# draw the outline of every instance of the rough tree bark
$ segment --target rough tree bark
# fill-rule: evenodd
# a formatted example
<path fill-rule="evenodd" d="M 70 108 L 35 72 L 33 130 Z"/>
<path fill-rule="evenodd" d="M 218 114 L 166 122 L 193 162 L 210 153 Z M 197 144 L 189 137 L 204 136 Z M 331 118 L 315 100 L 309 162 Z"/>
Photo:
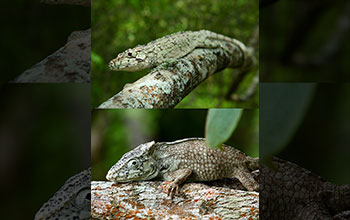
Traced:
<path fill-rule="evenodd" d="M 70 35 L 66 44 L 58 50 L 24 72 L 14 80 L 11 82 L 16 83 L 47 83 L 51 82 L 55 83 L 78 82 L 90 82 L 90 64 L 91 42 L 91 30 L 89 29 L 84 31 L 75 31 Z"/>
<path fill-rule="evenodd" d="M 92 181 L 91 186 L 92 198 L 91 205 L 92 217 L 98 219 L 189 219 L 212 219 L 243 220 L 247 219 L 254 220 L 259 219 L 259 193 L 213 186 L 209 186 L 199 183 L 186 183 L 180 188 L 179 192 L 171 201 L 162 188 L 162 182 L 156 181 L 147 181 L 117 184 L 112 182 L 100 181 Z"/>
<path fill-rule="evenodd" d="M 219 48 L 213 49 L 207 49 L 201 48 L 195 50 L 186 56 L 173 63 L 159 66 L 151 71 L 145 76 L 131 84 L 126 84 L 122 90 L 108 100 L 101 104 L 98 108 L 173 108 L 187 95 L 202 82 L 210 76 L 228 67 L 244 69 L 251 69 L 255 64 L 255 59 L 251 47 L 245 52 L 246 58 L 236 44 L 226 42 L 226 49 Z"/>
<path fill-rule="evenodd" d="M 75 31 L 71 33 L 65 45 L 52 54 L 30 68 L 14 79 L 11 83 L 79 83 L 90 82 L 91 50 L 91 29 L 83 31 Z M 50 4 L 65 4 L 86 6 L 90 6 L 91 0 L 42 0 L 41 3 Z"/>

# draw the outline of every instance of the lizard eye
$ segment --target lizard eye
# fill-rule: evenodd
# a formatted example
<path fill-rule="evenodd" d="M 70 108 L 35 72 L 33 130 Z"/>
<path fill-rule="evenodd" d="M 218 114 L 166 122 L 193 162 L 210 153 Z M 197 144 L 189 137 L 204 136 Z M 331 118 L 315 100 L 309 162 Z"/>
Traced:
<path fill-rule="evenodd" d="M 166 172 L 169 167 L 169 164 L 165 164 L 161 166 L 160 171 L 162 172 Z"/>
<path fill-rule="evenodd" d="M 137 167 L 138 165 L 138 161 L 136 160 L 131 160 L 130 162 L 129 160 L 128 167 Z"/>
<path fill-rule="evenodd" d="M 90 188 L 84 188 L 78 192 L 75 198 L 75 204 L 80 207 L 83 207 L 87 205 L 85 204 L 90 204 L 91 200 L 91 192 Z"/>
<path fill-rule="evenodd" d="M 128 56 L 132 57 L 132 53 L 130 52 L 129 51 Z"/>

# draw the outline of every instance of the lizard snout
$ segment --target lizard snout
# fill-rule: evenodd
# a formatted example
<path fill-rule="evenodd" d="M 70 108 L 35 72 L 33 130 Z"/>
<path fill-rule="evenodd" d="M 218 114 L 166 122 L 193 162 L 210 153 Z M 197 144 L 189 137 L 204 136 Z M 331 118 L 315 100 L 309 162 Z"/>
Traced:
<path fill-rule="evenodd" d="M 110 61 L 108 66 L 109 66 L 110 71 L 111 70 L 114 70 L 115 68 L 115 59 L 114 59 Z"/>

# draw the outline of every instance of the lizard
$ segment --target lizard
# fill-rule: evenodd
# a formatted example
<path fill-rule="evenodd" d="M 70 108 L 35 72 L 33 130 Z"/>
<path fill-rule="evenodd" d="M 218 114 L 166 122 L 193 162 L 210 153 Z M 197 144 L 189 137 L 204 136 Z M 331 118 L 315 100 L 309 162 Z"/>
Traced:
<path fill-rule="evenodd" d="M 254 179 L 250 172 L 258 169 L 258 158 L 253 158 L 238 150 L 227 145 L 222 144 L 221 149 L 217 148 L 213 149 L 208 147 L 204 138 L 187 138 L 171 142 L 158 142 L 152 141 L 138 146 L 134 149 L 124 154 L 120 160 L 110 168 L 106 176 L 106 179 L 113 182 L 124 182 L 154 180 L 162 180 L 167 181 L 165 187 L 168 195 L 171 198 L 178 193 L 179 185 L 186 181 L 191 181 L 195 182 L 202 181 L 208 181 L 226 178 L 237 179 L 241 182 L 244 187 L 250 191 L 258 191 L 259 185 Z"/>
<path fill-rule="evenodd" d="M 91 219 L 91 191 L 90 187 L 91 173 L 91 168 L 90 168 L 75 175 L 68 179 L 60 189 L 56 192 L 54 196 L 45 203 L 42 206 L 36 214 L 34 220 L 86 220 Z"/>
<path fill-rule="evenodd" d="M 271 168 L 263 164 L 260 164 L 260 202 L 260 216 L 261 220 L 275 220 L 279 219 L 290 220 L 341 220 L 350 219 L 350 185 L 347 184 L 339 186 L 329 182 L 307 170 L 293 163 L 277 158 L 273 158 Z"/>
<path fill-rule="evenodd" d="M 144 45 L 138 45 L 123 52 L 117 55 L 117 57 L 109 62 L 109 66 L 110 70 L 119 71 L 137 71 L 156 67 L 164 63 L 170 63 L 187 55 L 197 48 L 227 48 L 224 44 L 226 42 L 237 45 L 242 54 L 242 68 L 245 64 L 248 51 L 243 43 L 235 39 L 206 30 L 201 30 L 199 31 L 187 31 L 179 32 L 159 38 Z"/>

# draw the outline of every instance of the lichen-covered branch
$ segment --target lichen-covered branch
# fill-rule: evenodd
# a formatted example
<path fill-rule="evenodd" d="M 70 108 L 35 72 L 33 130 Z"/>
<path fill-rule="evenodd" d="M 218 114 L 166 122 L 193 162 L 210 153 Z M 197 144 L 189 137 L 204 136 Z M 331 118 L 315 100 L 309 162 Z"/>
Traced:
<path fill-rule="evenodd" d="M 156 68 L 151 70 L 148 75 L 145 76 L 133 83 L 125 85 L 122 91 L 121 91 L 105 102 L 101 104 L 98 108 L 173 108 L 187 95 L 202 82 L 210 76 L 228 67 L 234 68 L 238 68 L 246 70 L 251 69 L 255 63 L 255 58 L 251 49 L 249 48 L 244 51 L 235 44 L 228 42 L 224 42 L 225 48 L 205 49 L 204 48 L 196 49 L 184 57 L 171 63 L 161 65 Z"/>
<path fill-rule="evenodd" d="M 91 0 L 41 0 L 41 3 L 50 4 L 61 4 L 78 5 L 90 7 L 91 5 Z"/>
<path fill-rule="evenodd" d="M 75 31 L 70 35 L 66 44 L 55 52 L 24 72 L 11 82 L 15 83 L 56 83 L 77 82 L 77 83 L 90 81 L 90 68 L 91 38 L 91 29 L 83 31 Z"/>
<path fill-rule="evenodd" d="M 254 220 L 259 219 L 259 193 L 255 192 L 224 188 L 222 187 L 212 187 L 199 183 L 187 183 L 179 190 L 179 194 L 175 196 L 172 200 L 168 198 L 162 187 L 162 182 L 156 181 L 148 181 L 117 184 L 112 182 L 98 181 L 91 181 L 91 188 L 92 198 L 91 205 L 92 217 L 103 220 L 106 219 L 203 219 L 243 220 L 248 219 Z"/>
<path fill-rule="evenodd" d="M 243 94 L 237 94 L 238 89 L 244 79 L 249 76 L 247 71 L 239 71 L 238 75 L 233 80 L 228 91 L 225 96 L 227 100 L 231 100 L 237 102 L 242 102 L 246 101 L 254 95 L 257 89 L 259 82 L 259 71 L 255 71 L 254 77 L 251 81 L 249 86 Z M 257 25 L 254 29 L 253 33 L 248 43 L 248 46 L 254 48 L 255 50 L 255 56 L 258 56 L 259 33 L 259 25 Z"/>

